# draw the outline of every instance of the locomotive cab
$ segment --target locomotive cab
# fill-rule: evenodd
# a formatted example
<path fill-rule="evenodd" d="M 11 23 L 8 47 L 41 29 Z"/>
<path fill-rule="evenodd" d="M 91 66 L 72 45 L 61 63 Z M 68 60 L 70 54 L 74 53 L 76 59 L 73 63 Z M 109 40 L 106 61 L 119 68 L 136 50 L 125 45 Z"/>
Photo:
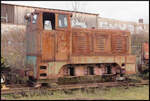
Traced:
<path fill-rule="evenodd" d="M 37 79 L 38 78 L 47 78 L 47 72 L 49 72 L 47 67 L 49 66 L 48 62 L 51 62 L 51 65 L 53 65 L 55 61 L 67 61 L 69 56 L 69 39 L 71 26 L 70 21 L 71 13 L 53 11 L 41 10 L 36 10 L 35 12 L 31 13 L 31 15 L 26 16 L 27 21 L 28 19 L 27 28 L 27 52 L 27 67 L 32 68 L 33 72 L 33 77 Z M 53 77 L 53 75 L 50 76 Z M 38 73 L 41 72 L 43 73 Z"/>
<path fill-rule="evenodd" d="M 70 23 L 70 18 L 72 15 L 71 13 L 61 12 L 59 12 L 51 10 L 35 10 L 33 13 L 29 14 L 26 15 L 25 18 L 27 21 L 28 22 L 27 25 L 34 27 L 36 27 L 33 29 L 48 30 L 46 31 L 50 30 L 48 31 L 59 29 L 65 29 L 69 30 L 67 29 L 71 28 Z"/>

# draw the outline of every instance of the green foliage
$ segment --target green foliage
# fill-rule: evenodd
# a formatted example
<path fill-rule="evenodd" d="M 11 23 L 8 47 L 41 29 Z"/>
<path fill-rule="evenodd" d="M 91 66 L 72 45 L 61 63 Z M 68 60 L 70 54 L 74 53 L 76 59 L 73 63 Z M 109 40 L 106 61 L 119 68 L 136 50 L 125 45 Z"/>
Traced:
<path fill-rule="evenodd" d="M 6 60 L 2 57 L 1 58 L 1 71 L 8 70 L 9 69 L 9 65 L 6 64 Z"/>
<path fill-rule="evenodd" d="M 108 76 L 107 74 L 107 76 L 103 75 L 104 76 L 96 75 L 91 75 L 93 76 L 86 75 L 88 76 L 84 76 L 72 77 L 63 77 L 58 79 L 58 84 L 68 84 L 75 83 L 73 84 L 78 83 L 84 83 L 89 82 L 87 83 L 101 82 L 113 81 L 112 76 Z"/>
<path fill-rule="evenodd" d="M 140 77 L 141 77 L 145 80 L 149 80 L 149 72 L 141 74 L 140 73 Z"/>
<path fill-rule="evenodd" d="M 149 66 L 148 66 L 144 64 L 144 65 L 139 66 L 140 70 L 139 71 L 140 74 L 138 75 L 143 79 L 149 79 Z"/>

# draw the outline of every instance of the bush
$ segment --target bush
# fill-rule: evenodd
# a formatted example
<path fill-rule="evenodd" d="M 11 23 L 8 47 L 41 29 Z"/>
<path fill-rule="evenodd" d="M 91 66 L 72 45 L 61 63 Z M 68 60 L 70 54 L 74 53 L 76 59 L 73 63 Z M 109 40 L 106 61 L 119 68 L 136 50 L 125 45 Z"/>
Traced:
<path fill-rule="evenodd" d="M 10 65 L 7 65 L 6 61 L 2 56 L 1 59 L 1 70 L 2 72 L 10 69 L 9 66 Z"/>

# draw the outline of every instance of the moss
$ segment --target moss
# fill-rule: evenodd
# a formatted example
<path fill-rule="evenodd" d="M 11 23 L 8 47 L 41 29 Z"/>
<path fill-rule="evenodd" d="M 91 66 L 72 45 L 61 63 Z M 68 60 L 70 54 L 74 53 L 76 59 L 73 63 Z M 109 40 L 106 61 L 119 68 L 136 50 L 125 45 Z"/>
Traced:
<path fill-rule="evenodd" d="M 99 75 L 95 75 L 91 76 L 93 75 L 89 75 L 87 76 L 72 77 L 63 77 L 65 78 L 62 77 L 58 79 L 58 84 L 68 84 L 75 83 L 73 84 L 78 83 L 86 83 L 89 82 L 87 83 L 101 82 L 106 82 L 113 81 L 112 76 L 110 75 L 105 75 L 101 76 Z"/>

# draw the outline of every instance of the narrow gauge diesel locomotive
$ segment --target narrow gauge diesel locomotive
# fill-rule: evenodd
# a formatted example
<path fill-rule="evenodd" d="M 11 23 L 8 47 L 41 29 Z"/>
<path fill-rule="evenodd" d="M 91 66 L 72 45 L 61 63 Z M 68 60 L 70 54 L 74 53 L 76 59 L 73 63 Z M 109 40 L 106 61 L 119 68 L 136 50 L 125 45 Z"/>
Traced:
<path fill-rule="evenodd" d="M 28 19 L 26 36 L 27 40 L 27 55 L 26 59 L 27 64 L 26 66 L 33 69 L 33 73 L 32 78 L 36 79 L 38 82 L 43 83 L 49 81 L 54 81 L 61 77 L 74 77 L 102 75 L 127 74 L 132 74 L 136 73 L 136 60 L 135 56 L 131 55 L 131 42 L 130 37 L 131 39 L 130 32 L 126 31 L 107 29 L 98 29 L 90 28 L 92 29 L 82 28 L 71 28 L 71 18 L 72 14 L 69 12 L 60 11 L 52 10 L 45 10 L 37 9 L 25 18 Z"/>

